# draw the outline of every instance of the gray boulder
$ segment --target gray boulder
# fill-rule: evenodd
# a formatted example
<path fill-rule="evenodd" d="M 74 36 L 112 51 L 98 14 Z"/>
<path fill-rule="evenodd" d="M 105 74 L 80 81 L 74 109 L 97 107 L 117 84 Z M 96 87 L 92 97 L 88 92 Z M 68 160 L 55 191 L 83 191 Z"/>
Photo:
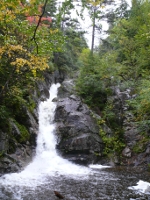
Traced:
<path fill-rule="evenodd" d="M 0 131 L 0 152 L 5 152 L 8 148 L 8 135 L 1 130 Z"/>
<path fill-rule="evenodd" d="M 96 125 L 96 120 L 92 117 L 92 113 L 88 107 L 81 100 L 78 96 L 74 95 L 69 95 L 71 92 L 69 86 L 69 92 L 67 89 L 66 83 L 65 81 L 65 85 L 62 85 L 63 89 L 63 95 L 59 92 L 58 99 L 57 106 L 55 116 L 55 122 L 57 122 L 56 132 L 58 140 L 57 147 L 62 156 L 76 163 L 83 164 L 87 164 L 95 162 L 100 158 L 102 154 L 103 144 L 101 139 L 99 135 L 99 128 L 97 124 Z M 62 88 L 60 88 L 60 91 L 62 91 Z M 65 95 L 65 93 L 67 97 L 63 96 Z M 67 83 L 70 84 L 70 82 Z M 66 89 L 66 93 L 65 92 Z"/>

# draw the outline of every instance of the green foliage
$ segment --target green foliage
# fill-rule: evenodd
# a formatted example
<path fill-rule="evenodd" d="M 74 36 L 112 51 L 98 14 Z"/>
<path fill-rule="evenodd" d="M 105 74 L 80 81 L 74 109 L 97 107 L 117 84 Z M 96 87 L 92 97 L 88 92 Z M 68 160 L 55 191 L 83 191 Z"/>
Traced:
<path fill-rule="evenodd" d="M 80 56 L 81 67 L 80 68 L 80 73 L 78 79 L 76 83 L 76 87 L 78 94 L 82 96 L 86 104 L 87 103 L 90 107 L 94 108 L 99 107 L 97 108 L 102 108 L 104 105 L 106 101 L 107 95 L 106 91 L 104 90 L 104 86 L 102 80 L 101 82 L 101 78 L 97 72 L 97 67 L 99 64 L 99 60 L 97 56 L 91 55 L 90 50 L 86 49 L 85 48 Z"/>
<path fill-rule="evenodd" d="M 148 171 L 150 171 L 150 163 L 148 163 Z"/>
<path fill-rule="evenodd" d="M 115 131 L 119 128 L 120 128 L 121 130 L 122 126 L 119 122 L 118 117 L 115 112 L 114 109 L 114 102 L 110 100 L 108 100 L 102 112 L 103 114 L 103 119 L 105 119 L 106 123 L 111 129 Z"/>
<path fill-rule="evenodd" d="M 150 93 L 149 95 L 150 89 L 150 81 L 146 79 L 142 79 L 140 82 L 140 83 L 136 88 L 136 93 L 138 94 L 135 99 L 128 100 L 128 104 L 131 108 L 131 110 L 134 114 L 135 120 L 135 122 L 139 130 L 139 131 L 143 132 L 144 131 L 148 133 L 150 124 L 150 119 L 149 121 L 150 115 Z"/>
<path fill-rule="evenodd" d="M 17 139 L 16 137 L 18 143 L 25 143 L 30 139 L 30 135 L 28 131 L 25 126 L 20 124 L 16 122 L 15 122 L 21 134 L 18 136 L 17 135 Z"/>
<path fill-rule="evenodd" d="M 125 146 L 125 144 L 123 140 L 123 137 L 122 130 L 117 130 L 111 135 L 106 134 L 106 133 L 101 127 L 100 131 L 100 135 L 105 145 L 103 152 L 104 155 L 109 156 L 107 155 L 114 153 L 112 154 L 117 153 L 119 155 L 120 155 L 122 151 Z M 101 120 L 100 123 L 101 125 Z M 105 122 L 104 120 L 103 122 Z"/>
<path fill-rule="evenodd" d="M 1 105 L 0 108 L 0 122 L 1 122 L 8 119 L 9 115 L 8 111 L 7 113 L 7 108 L 3 105 Z"/>
<path fill-rule="evenodd" d="M 3 157 L 4 153 L 4 151 L 0 151 L 0 158 Z"/>
<path fill-rule="evenodd" d="M 145 132 L 144 134 L 141 138 L 134 146 L 132 150 L 133 150 L 133 152 L 137 153 L 141 153 L 145 151 L 146 149 L 147 144 L 149 141 L 149 139 L 146 135 L 145 137 Z"/>
<path fill-rule="evenodd" d="M 64 47 L 64 51 L 59 53 L 54 53 L 54 62 L 55 66 L 60 70 L 58 71 L 65 73 L 65 74 L 70 73 L 73 71 L 77 70 L 79 66 L 78 65 L 78 58 L 80 54 L 81 53 L 83 48 L 87 47 L 86 40 L 85 42 L 84 36 L 84 32 L 78 31 L 77 32 L 75 28 L 69 28 L 68 26 L 64 32 L 66 38 L 66 42 Z"/>
<path fill-rule="evenodd" d="M 7 82 L 7 88 L 2 90 L 0 104 L 0 112 L 1 124 L 0 122 L 1 127 L 4 127 L 5 124 L 8 124 L 8 121 L 6 121 L 10 118 L 18 118 L 20 119 L 24 112 L 22 110 L 23 107 L 25 107 L 32 112 L 35 107 L 35 103 L 32 99 L 32 91 L 34 90 L 35 86 L 35 81 L 34 77 L 32 80 L 30 73 L 23 73 L 18 76 L 18 73 L 14 73 L 13 77 L 9 78 L 8 76 L 9 82 Z M 4 81 L 3 80 L 5 77 L 3 75 L 3 79 L 0 81 Z"/>
<path fill-rule="evenodd" d="M 50 27 L 50 25 L 42 22 L 38 25 L 40 18 L 41 13 L 40 8 L 45 9 L 39 6 L 46 2 L 44 0 L 20 1 L 19 0 L 9 1 L 2 0 L 0 3 L 1 10 L 4 12 L 0 12 L 0 59 L 1 59 L 0 66 L 0 128 L 4 129 L 4 128 L 8 122 L 9 118 L 19 119 L 23 114 L 23 107 L 27 107 L 27 109 L 31 111 L 35 108 L 35 104 L 32 98 L 33 91 L 36 87 L 36 82 L 43 77 L 43 71 L 47 69 L 51 72 L 54 70 L 54 65 L 52 64 L 53 52 L 61 52 L 65 41 L 63 34 L 58 28 Z M 36 19 L 33 21 L 29 21 L 27 17 Z M 46 11 L 43 16 L 46 17 Z"/>
<path fill-rule="evenodd" d="M 128 17 L 122 18 L 115 22 L 114 27 L 110 31 L 110 36 L 103 43 L 100 47 L 99 54 L 101 58 L 102 70 L 98 67 L 97 71 L 101 74 L 107 75 L 108 80 L 103 79 L 104 82 L 110 85 L 118 85 L 123 92 L 126 89 L 131 89 L 132 95 L 136 94 L 136 98 L 130 100 L 128 103 L 131 109 L 135 116 L 135 120 L 142 129 L 148 127 L 150 113 L 149 112 L 150 108 L 149 101 L 149 91 L 150 85 L 149 81 L 150 69 L 149 71 L 150 64 L 149 60 L 150 44 L 149 38 L 150 28 L 149 30 L 150 14 L 149 12 L 150 8 L 150 1 L 135 1 L 134 5 L 129 13 Z M 113 117 L 113 113 L 111 114 L 111 110 L 108 109 L 107 113 Z M 113 77 L 112 79 L 109 77 Z M 106 105 L 105 111 L 107 107 Z"/>
<path fill-rule="evenodd" d="M 122 64 L 122 68 L 120 72 L 120 74 L 124 80 L 130 79 L 134 81 L 137 81 L 142 74 L 142 70 L 145 69 L 149 69 L 149 65 L 150 65 L 148 57 L 150 45 L 149 36 L 150 29 L 149 28 L 150 15 L 149 14 L 150 7 L 150 3 L 147 1 L 143 3 L 137 2 L 135 6 L 132 7 L 130 18 L 128 19 L 123 19 L 118 21 L 114 27 L 111 32 L 110 38 L 112 42 L 112 44 L 118 54 L 118 59 L 117 61 Z"/>
<path fill-rule="evenodd" d="M 114 151 L 122 152 L 120 150 L 124 147 L 122 123 L 119 124 L 114 107 L 113 102 L 111 102 L 111 87 L 119 86 L 120 90 L 131 89 L 131 95 L 135 95 L 135 98 L 127 102 L 126 102 L 129 106 L 131 112 L 134 114 L 136 123 L 141 132 L 145 132 L 145 137 L 146 139 L 142 140 L 138 150 L 138 145 L 134 147 L 134 150 L 139 152 L 142 151 L 147 139 L 149 131 L 150 103 L 150 95 L 149 97 L 150 85 L 149 79 L 150 73 L 150 61 L 149 57 L 150 49 L 150 28 L 149 24 L 150 20 L 150 1 L 135 1 L 133 6 L 129 12 L 124 11 L 124 15 L 119 18 L 113 25 L 111 28 L 109 37 L 101 43 L 98 50 L 91 55 L 89 50 L 84 50 L 81 54 L 79 59 L 80 65 L 80 71 L 76 86 L 78 92 L 84 100 L 90 107 L 95 108 L 96 112 L 101 115 L 106 124 L 112 129 L 113 135 L 110 137 L 101 131 L 101 135 L 105 144 L 107 153 Z M 120 115 L 123 119 L 122 113 Z"/>

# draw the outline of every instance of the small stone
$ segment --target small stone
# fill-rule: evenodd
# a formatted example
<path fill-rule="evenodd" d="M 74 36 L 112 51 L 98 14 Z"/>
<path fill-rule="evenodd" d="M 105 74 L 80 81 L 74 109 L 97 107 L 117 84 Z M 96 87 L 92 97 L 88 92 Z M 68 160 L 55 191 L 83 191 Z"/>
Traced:
<path fill-rule="evenodd" d="M 131 157 L 131 151 L 129 147 L 124 147 L 126 148 L 122 151 L 122 155 L 125 157 L 129 157 L 127 158 Z"/>

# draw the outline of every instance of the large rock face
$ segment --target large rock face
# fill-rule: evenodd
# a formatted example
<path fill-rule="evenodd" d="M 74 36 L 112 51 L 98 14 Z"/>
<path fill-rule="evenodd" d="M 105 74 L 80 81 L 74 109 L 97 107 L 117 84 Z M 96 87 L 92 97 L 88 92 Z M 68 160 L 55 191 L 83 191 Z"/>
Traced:
<path fill-rule="evenodd" d="M 89 109 L 81 100 L 78 96 L 72 94 L 72 82 L 67 81 L 62 84 L 59 90 L 58 95 L 58 101 L 55 116 L 55 120 L 57 124 L 56 132 L 58 139 L 57 149 L 61 152 L 62 156 L 74 162 L 81 164 L 88 164 L 96 161 L 101 155 L 103 147 L 102 141 L 99 135 L 99 128 L 96 123 L 96 122 L 92 116 L 92 112 Z"/>
<path fill-rule="evenodd" d="M 139 167 L 142 169 L 149 169 L 150 157 L 150 144 L 149 139 L 150 133 L 145 131 L 146 132 L 142 132 L 139 128 L 137 122 L 136 124 L 134 113 L 133 115 L 132 110 L 126 101 L 127 100 L 136 98 L 136 94 L 132 94 L 132 90 L 128 89 L 124 91 L 120 91 L 119 87 L 115 87 L 114 90 L 114 96 L 112 97 L 114 104 L 114 112 L 116 115 L 118 125 L 121 126 L 124 131 L 124 137 L 125 147 L 122 152 L 120 163 L 121 164 L 126 166 L 130 166 Z"/>
<path fill-rule="evenodd" d="M 126 165 L 132 166 L 139 167 L 142 169 L 148 169 L 149 171 L 150 155 L 150 142 L 149 138 L 150 134 L 146 132 L 143 134 L 142 130 L 141 132 L 134 120 L 134 118 L 132 114 L 128 112 L 125 112 L 125 117 L 123 126 L 124 128 L 124 135 L 126 146 L 122 153 L 123 157 L 122 158 L 123 163 Z"/>

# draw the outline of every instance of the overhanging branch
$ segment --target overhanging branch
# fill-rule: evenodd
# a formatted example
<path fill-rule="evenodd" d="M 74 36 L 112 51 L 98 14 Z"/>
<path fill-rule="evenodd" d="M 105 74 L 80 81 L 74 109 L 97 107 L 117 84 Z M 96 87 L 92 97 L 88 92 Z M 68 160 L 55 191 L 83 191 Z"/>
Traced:
<path fill-rule="evenodd" d="M 32 36 L 31 41 L 34 40 L 34 41 L 36 45 L 37 55 L 38 53 L 38 44 L 36 40 L 36 33 L 39 26 L 41 22 L 43 16 L 45 12 L 45 10 L 48 0 L 45 0 L 45 3 L 44 4 L 42 13 L 39 17 L 39 19 L 36 27 L 34 31 L 33 38 Z"/>

